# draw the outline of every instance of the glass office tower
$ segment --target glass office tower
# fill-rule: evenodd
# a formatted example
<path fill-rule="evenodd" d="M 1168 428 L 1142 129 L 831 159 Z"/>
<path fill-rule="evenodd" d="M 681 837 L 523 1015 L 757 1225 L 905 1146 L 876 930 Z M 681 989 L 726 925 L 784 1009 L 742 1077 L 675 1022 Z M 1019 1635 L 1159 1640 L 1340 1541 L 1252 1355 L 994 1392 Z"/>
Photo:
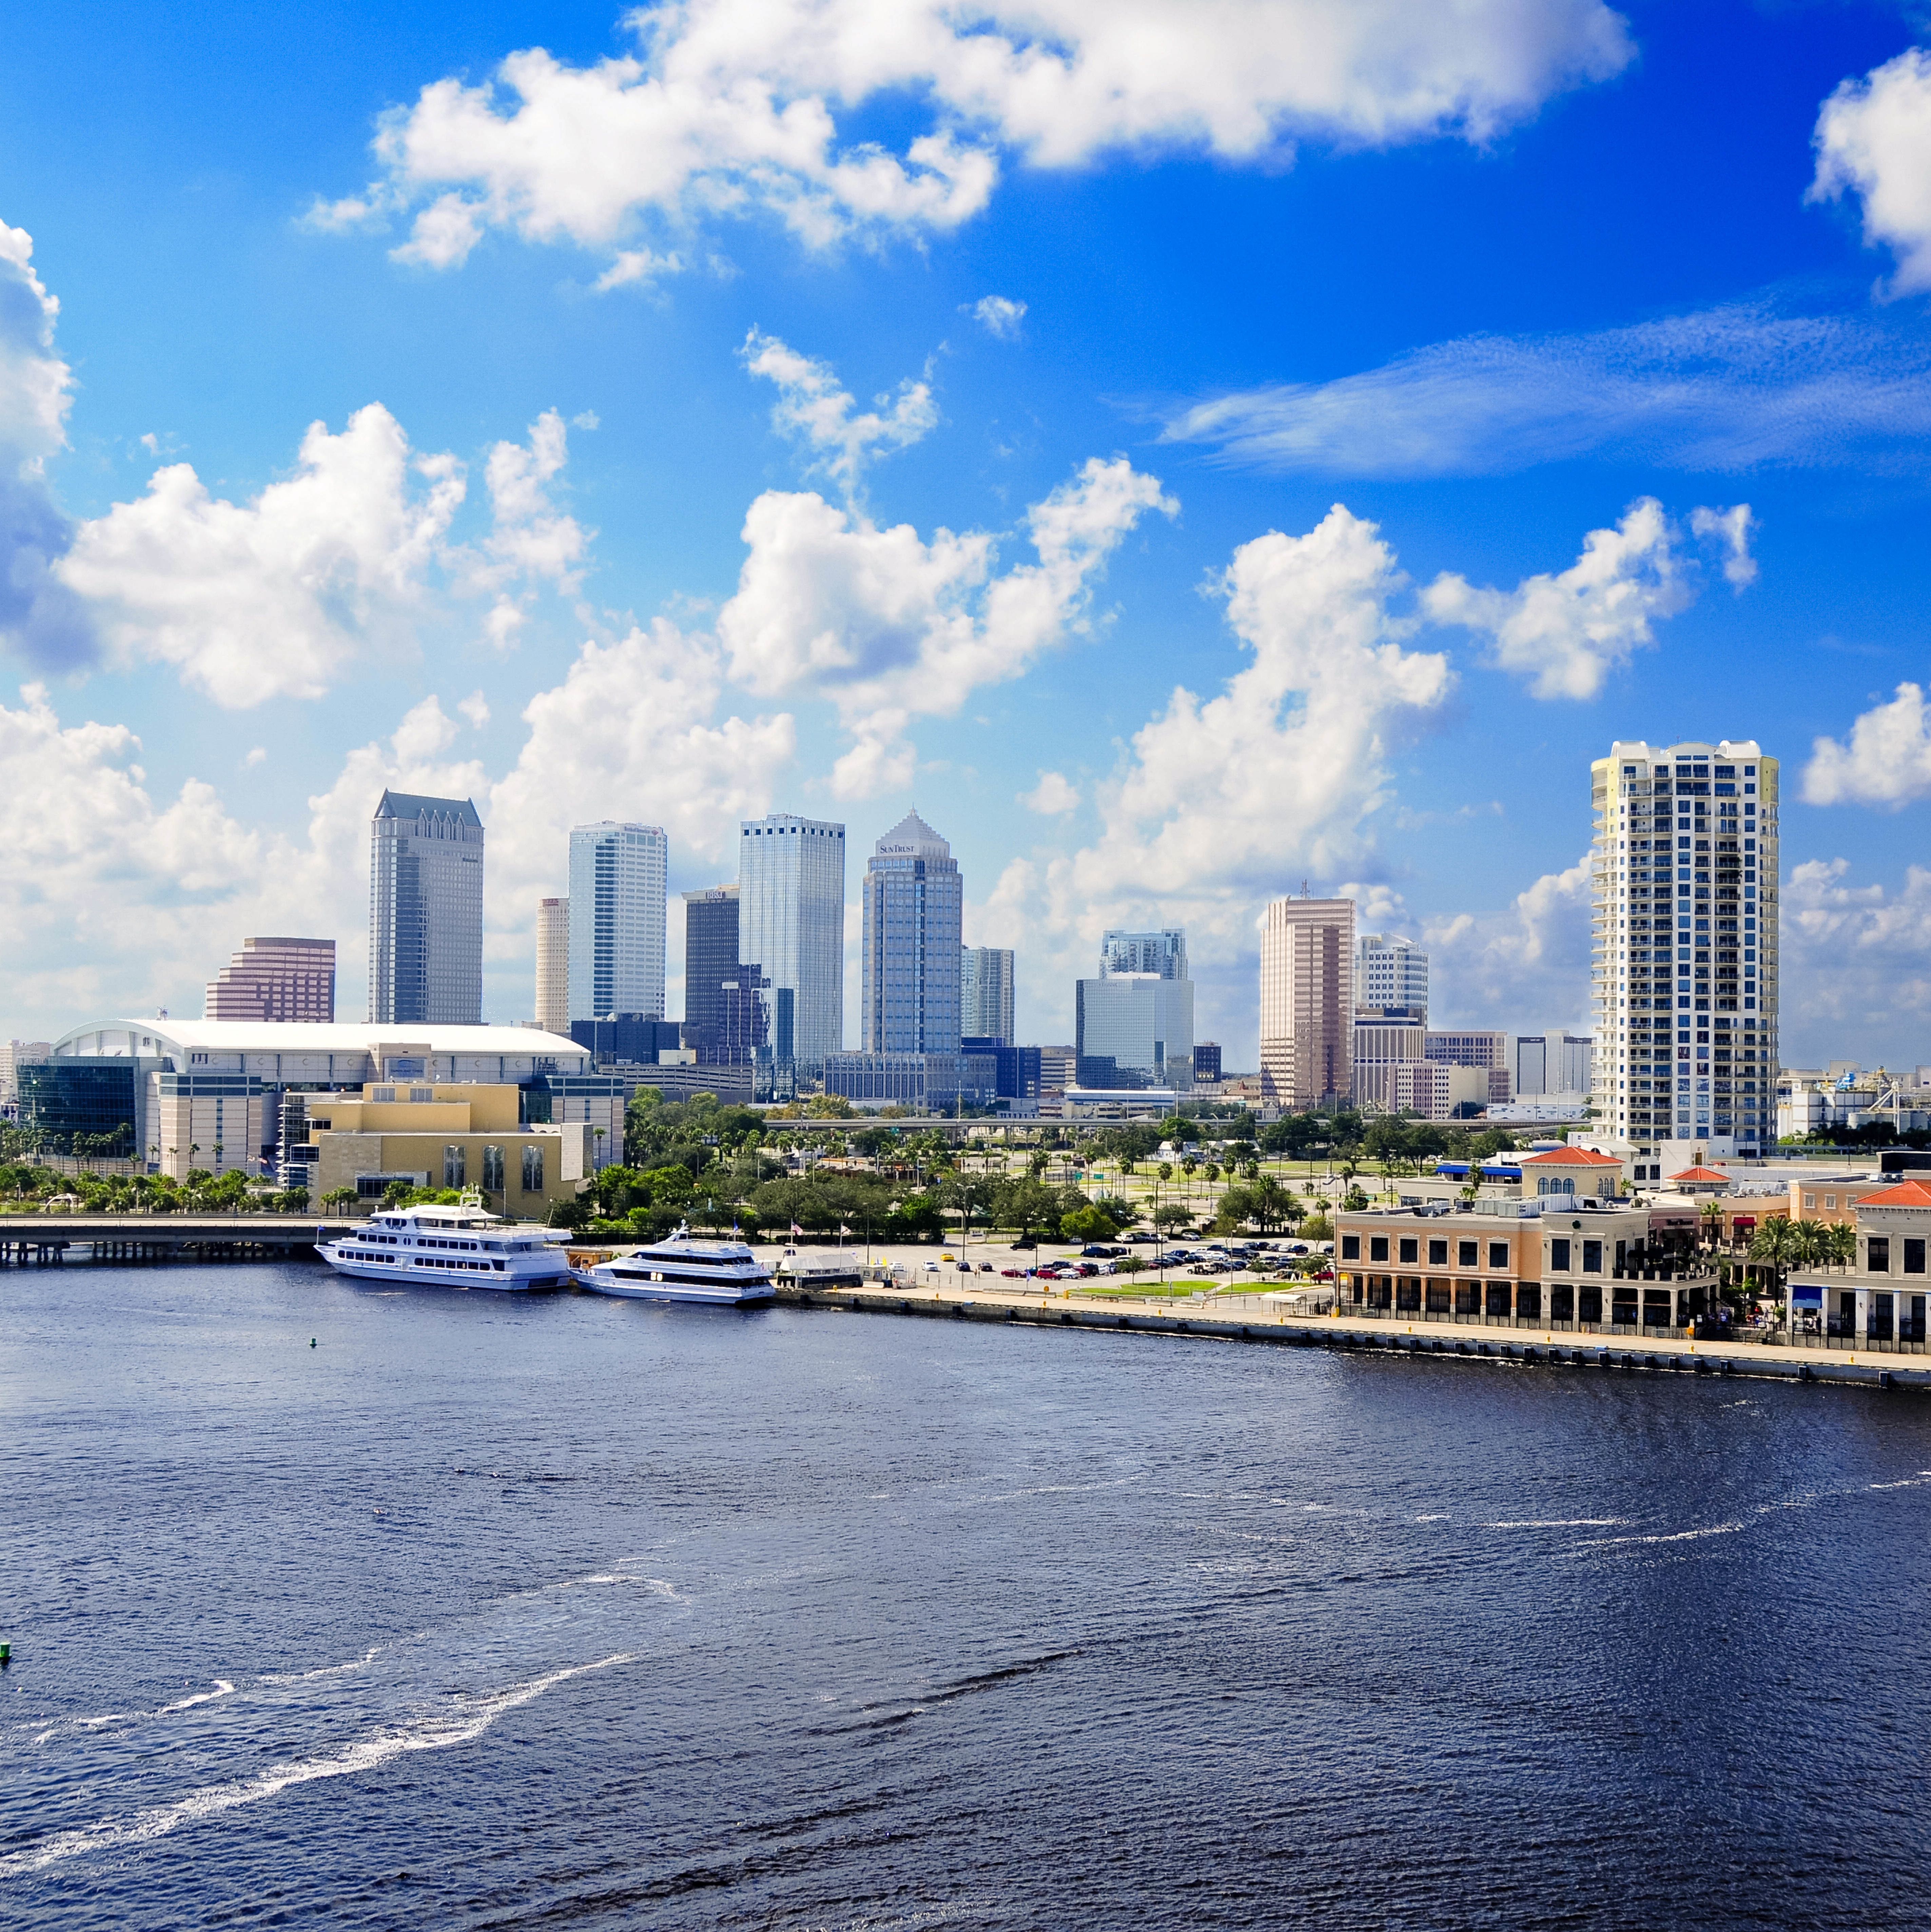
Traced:
<path fill-rule="evenodd" d="M 765 1051 L 778 1060 L 817 1061 L 843 1048 L 845 826 L 783 814 L 741 822 L 738 883 L 739 958 L 768 983 L 759 990 L 768 1014 Z"/>
<path fill-rule="evenodd" d="M 376 1023 L 481 1024 L 484 830 L 472 802 L 384 791 L 372 821 L 368 1016 Z"/>
<path fill-rule="evenodd" d="M 961 1036 L 962 878 L 947 843 L 913 812 L 877 841 L 864 880 L 863 920 L 862 1051 L 869 1053 L 958 1054 Z"/>
<path fill-rule="evenodd" d="M 667 841 L 661 827 L 605 820 L 574 828 L 570 835 L 568 982 L 571 1020 L 597 1019 L 620 1013 L 661 1019 L 664 1010 Z"/>

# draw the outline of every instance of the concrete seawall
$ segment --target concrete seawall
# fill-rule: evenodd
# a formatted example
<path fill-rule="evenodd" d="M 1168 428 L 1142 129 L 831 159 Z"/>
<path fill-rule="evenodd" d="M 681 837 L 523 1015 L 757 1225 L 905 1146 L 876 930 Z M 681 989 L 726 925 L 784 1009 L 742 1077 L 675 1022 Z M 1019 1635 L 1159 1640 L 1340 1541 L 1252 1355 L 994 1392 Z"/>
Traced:
<path fill-rule="evenodd" d="M 1774 1378 L 1931 1391 L 1931 1356 L 1829 1349 L 1780 1348 L 1747 1342 L 1620 1337 L 1537 1329 L 1430 1324 L 1281 1314 L 1270 1308 L 1247 1311 L 1207 1304 L 1158 1309 L 1071 1294 L 1041 1297 L 982 1290 L 880 1285 L 861 1287 L 784 1288 L 780 1303 L 802 1308 L 1119 1333 L 1157 1334 L 1249 1343 L 1610 1369 Z"/>

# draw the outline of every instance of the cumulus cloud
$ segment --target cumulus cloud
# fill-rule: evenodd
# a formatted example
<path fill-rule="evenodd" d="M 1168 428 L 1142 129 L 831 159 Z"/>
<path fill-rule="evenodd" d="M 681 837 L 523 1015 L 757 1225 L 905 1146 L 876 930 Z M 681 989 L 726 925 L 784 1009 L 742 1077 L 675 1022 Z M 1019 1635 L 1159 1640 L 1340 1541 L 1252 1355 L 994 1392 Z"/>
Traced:
<path fill-rule="evenodd" d="M 54 333 L 59 304 L 33 268 L 31 237 L 0 220 L 0 640 L 16 646 L 31 662 L 50 668 L 72 667 L 89 660 L 97 646 L 91 623 L 83 607 L 55 575 L 55 566 L 72 544 L 73 525 L 59 511 L 44 478 L 46 458 L 66 446 L 65 422 L 72 398 L 71 371 L 55 350 Z"/>
<path fill-rule="evenodd" d="M 1081 801 L 1080 791 L 1063 774 L 1057 771 L 1042 772 L 1038 783 L 1030 791 L 1020 794 L 1018 801 L 1033 813 L 1047 816 L 1058 816 L 1076 809 Z"/>
<path fill-rule="evenodd" d="M 1849 193 L 1861 199 L 1866 245 L 1889 248 L 1897 265 L 1885 292 L 1898 296 L 1931 290 L 1931 52 L 1913 48 L 1873 70 L 1861 80 L 1845 80 L 1822 105 L 1813 136 L 1818 163 L 1808 199 L 1836 200 Z"/>
<path fill-rule="evenodd" d="M 1590 1030 L 1591 860 L 1586 853 L 1570 867 L 1540 877 L 1499 914 L 1459 915 L 1427 921 L 1420 936 L 1431 960 L 1431 1010 L 1444 1024 L 1493 1025 L 1501 1018 L 1527 1030 L 1537 1024 Z"/>
<path fill-rule="evenodd" d="M 862 466 L 875 454 L 912 446 L 930 432 L 939 422 L 928 375 L 920 380 L 902 380 L 895 394 L 879 394 L 871 410 L 859 412 L 852 394 L 841 386 L 829 364 L 800 354 L 782 341 L 753 328 L 741 351 L 750 373 L 773 382 L 780 394 L 772 416 L 775 428 L 802 441 L 814 453 L 813 466 L 831 477 L 848 496 L 856 490 Z"/>
<path fill-rule="evenodd" d="M 1735 472 L 1762 466 L 1894 463 L 1931 439 L 1931 353 L 1920 331 L 1864 318 L 1786 316 L 1759 305 L 1738 304 L 1611 331 L 1564 336 L 1470 338 L 1425 347 L 1377 368 L 1320 383 L 1280 383 L 1208 398 L 1171 413 L 1165 437 L 1213 446 L 1225 462 L 1264 470 L 1369 478 L 1502 474 L 1594 453 L 1693 471 Z"/>
<path fill-rule="evenodd" d="M 350 662 L 374 649 L 404 647 L 423 600 L 426 575 L 465 490 L 459 466 L 448 457 L 412 458 L 401 425 L 379 404 L 358 410 L 340 435 L 317 422 L 306 432 L 295 473 L 241 506 L 212 496 L 189 464 L 172 464 L 154 472 L 145 495 L 81 526 L 57 574 L 95 610 L 109 647 L 124 662 L 165 662 L 226 708 L 245 708 L 276 696 L 319 697 Z"/>
<path fill-rule="evenodd" d="M 1435 622 L 1463 626 L 1489 637 L 1496 665 L 1529 680 L 1531 693 L 1538 698 L 1588 699 L 1597 695 L 1608 674 L 1654 640 L 1654 622 L 1684 610 L 1696 596 L 1696 582 L 1678 548 L 1678 532 L 1658 502 L 1646 497 L 1633 504 L 1616 528 L 1588 532 L 1579 560 L 1566 572 L 1528 577 L 1512 592 L 1474 588 L 1458 574 L 1444 573 L 1423 592 L 1423 605 Z M 1721 512 L 1703 508 L 1692 513 L 1693 529 L 1722 549 L 1726 576 L 1740 591 L 1756 574 L 1747 548 L 1752 519 L 1749 506 Z"/>
<path fill-rule="evenodd" d="M 970 312 L 989 333 L 999 340 L 1013 340 L 1018 339 L 1028 305 L 1023 302 L 994 295 L 988 296 L 971 306 Z"/>
<path fill-rule="evenodd" d="M 1924 692 L 1918 683 L 1900 682 L 1892 698 L 1861 714 L 1853 722 L 1847 744 L 1827 736 L 1816 737 L 1801 782 L 1805 801 L 1815 805 L 1862 804 L 1894 810 L 1931 794 L 1931 715 L 1928 715 Z"/>
<path fill-rule="evenodd" d="M 952 715 L 976 688 L 1021 675 L 1042 653 L 1090 627 L 1091 590 L 1113 550 L 1150 509 L 1173 515 L 1178 506 L 1124 459 L 1093 460 L 1027 514 L 1027 530 L 1039 560 L 998 572 L 992 535 L 938 530 L 928 544 L 908 524 L 881 529 L 856 510 L 835 506 L 814 493 L 766 492 L 750 506 L 742 535 L 750 551 L 718 627 L 733 682 L 760 696 L 807 690 L 833 702 L 857 742 L 835 769 L 839 796 L 869 796 L 908 779 L 913 755 L 901 736 L 914 716 Z"/>
<path fill-rule="evenodd" d="M 1789 1064 L 1818 1065 L 1849 1052 L 1885 1058 L 1896 1070 L 1926 1060 L 1924 1040 L 1931 1006 L 1931 868 L 1909 865 L 1901 886 L 1858 883 L 1851 862 L 1841 856 L 1800 862 L 1785 878 L 1781 925 L 1783 1057 Z"/>
<path fill-rule="evenodd" d="M 712 212 L 766 211 L 814 247 L 846 236 L 946 231 L 983 208 L 1009 157 L 1039 166 L 1073 166 L 1108 152 L 1200 152 L 1237 163 L 1282 160 L 1300 139 L 1377 146 L 1451 134 L 1479 143 L 1562 90 L 1620 72 L 1634 52 L 1622 19 L 1597 0 L 1468 0 L 1449 10 L 1417 8 L 1399 0 L 1228 0 L 1205 12 L 1143 0 L 995 0 L 964 14 L 942 0 L 680 0 L 628 14 L 636 52 L 576 68 L 538 48 L 513 53 L 480 86 L 443 79 L 384 118 L 375 146 L 382 174 L 364 194 L 316 204 L 313 226 L 358 226 L 385 211 L 414 212 L 401 258 L 434 268 L 460 263 L 489 227 L 619 255 L 640 226 L 676 232 Z M 918 102 L 922 124 L 899 152 L 841 133 L 840 120 L 887 96 Z"/>

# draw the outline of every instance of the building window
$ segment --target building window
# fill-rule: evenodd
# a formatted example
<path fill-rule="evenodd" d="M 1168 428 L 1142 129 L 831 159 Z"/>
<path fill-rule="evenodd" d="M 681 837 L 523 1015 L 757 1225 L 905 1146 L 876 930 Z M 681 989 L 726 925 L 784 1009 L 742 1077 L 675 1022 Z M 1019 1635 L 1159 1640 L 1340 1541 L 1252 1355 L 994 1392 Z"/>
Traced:
<path fill-rule="evenodd" d="M 1582 1242 L 1583 1257 L 1583 1272 L 1600 1274 L 1603 1270 L 1603 1241 L 1600 1239 L 1586 1239 Z"/>
<path fill-rule="evenodd" d="M 526 1145 L 522 1150 L 522 1187 L 526 1192 L 541 1192 L 544 1186 L 543 1150 L 538 1147 Z"/>
<path fill-rule="evenodd" d="M 446 1188 L 460 1188 L 466 1186 L 466 1154 L 463 1146 L 454 1144 L 445 1145 L 443 1166 L 443 1186 Z"/>
<path fill-rule="evenodd" d="M 1417 1239 L 1412 1238 L 1402 1238 L 1399 1243 L 1399 1262 L 1405 1264 L 1414 1264 L 1420 1257 Z"/>
<path fill-rule="evenodd" d="M 1474 1269 L 1478 1266 L 1478 1243 L 1474 1240 L 1463 1240 L 1458 1242 L 1458 1267 Z"/>
<path fill-rule="evenodd" d="M 1432 1238 L 1429 1242 L 1428 1262 L 1430 1266 L 1446 1266 L 1447 1263 L 1447 1253 L 1448 1244 L 1446 1239 Z"/>
<path fill-rule="evenodd" d="M 1510 1266 L 1510 1245 L 1507 1240 L 1489 1241 L 1488 1253 L 1488 1264 L 1489 1268 L 1505 1269 Z"/>
<path fill-rule="evenodd" d="M 1369 1246 L 1369 1257 L 1370 1261 L 1384 1262 L 1389 1258 L 1389 1243 L 1387 1236 L 1370 1237 Z"/>
<path fill-rule="evenodd" d="M 1903 1242 L 1903 1272 L 1907 1275 L 1914 1274 L 1921 1275 L 1926 1273 L 1926 1242 L 1922 1238 L 1905 1238 Z"/>
<path fill-rule="evenodd" d="M 1867 1238 L 1867 1272 L 1888 1274 L 1891 1268 L 1889 1251 L 1890 1242 L 1888 1237 L 1871 1236 Z"/>
<path fill-rule="evenodd" d="M 1358 1261 L 1360 1257 L 1360 1237 L 1355 1234 L 1345 1234 L 1342 1238 L 1342 1258 L 1345 1261 Z"/>
<path fill-rule="evenodd" d="M 503 1150 L 501 1146 L 485 1144 L 482 1154 L 482 1186 L 487 1190 L 500 1192 L 505 1186 Z"/>
<path fill-rule="evenodd" d="M 1551 1244 L 1551 1272 L 1555 1273 L 1567 1273 L 1571 1268 L 1571 1242 L 1566 1238 L 1552 1239 Z"/>

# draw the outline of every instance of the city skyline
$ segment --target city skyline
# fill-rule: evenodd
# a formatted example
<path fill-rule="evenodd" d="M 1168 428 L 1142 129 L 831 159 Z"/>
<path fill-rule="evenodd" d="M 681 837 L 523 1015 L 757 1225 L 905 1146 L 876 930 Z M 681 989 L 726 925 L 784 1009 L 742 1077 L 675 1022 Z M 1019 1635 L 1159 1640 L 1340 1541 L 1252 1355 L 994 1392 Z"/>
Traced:
<path fill-rule="evenodd" d="M 661 202 L 601 172 L 600 213 L 580 230 L 526 178 L 570 123 L 475 91 L 521 49 L 598 98 L 640 46 L 617 12 L 469 24 L 427 16 L 374 68 L 298 34 L 250 57 L 251 94 L 204 116 L 205 50 L 129 22 L 130 63 L 103 85 L 139 167 L 73 146 L 58 100 L 70 22 L 13 50 L 0 266 L 0 454 L 19 512 L 0 520 L 0 756 L 23 812 L 0 869 L 17 1026 L 39 1035 L 78 1006 L 184 1009 L 223 950 L 251 934 L 334 933 L 342 1009 L 366 1004 L 366 802 L 382 790 L 471 799 L 493 831 L 484 902 L 484 1010 L 526 1012 L 538 913 L 569 826 L 612 815 L 664 828 L 676 892 L 729 878 L 737 824 L 777 810 L 879 827 L 921 801 L 946 822 L 969 886 L 965 941 L 1015 950 L 1024 1033 L 1069 1037 L 1073 988 L 1106 930 L 1186 927 L 1201 1023 L 1248 1064 L 1262 909 L 1307 879 L 1429 952 L 1435 1018 L 1453 1026 L 1520 1010 L 1558 1030 L 1589 1023 L 1588 828 L 1550 803 L 1555 776 L 1618 737 L 1673 743 L 1741 728 L 1785 760 L 1781 1036 L 1792 1058 L 1922 1058 L 1931 898 L 1919 860 L 1931 775 L 1917 615 L 1931 594 L 1916 478 L 1931 433 L 1931 316 L 1887 130 L 1921 112 L 1909 21 L 1876 4 L 1767 10 L 1736 0 L 1626 20 L 1578 0 L 1517 60 L 1525 16 L 1482 0 L 1453 48 L 1414 14 L 1371 58 L 1342 8 L 1336 96 L 1280 94 L 1300 14 L 1264 10 L 1237 55 L 1216 26 L 1180 92 L 1087 98 L 1056 148 L 910 75 L 912 120 L 980 158 L 949 201 L 896 128 L 879 152 L 896 194 L 860 213 L 832 159 L 871 139 L 877 102 L 766 77 L 836 134 L 802 202 L 716 155 Z M 388 138 L 451 88 L 520 158 L 497 189 L 393 176 Z M 1096 16 L 1046 63 L 1111 58 L 1117 29 Z M 856 921 L 844 934 L 843 1036 L 859 1032 Z M 1740 57 L 1777 84 L 1731 84 Z"/>

